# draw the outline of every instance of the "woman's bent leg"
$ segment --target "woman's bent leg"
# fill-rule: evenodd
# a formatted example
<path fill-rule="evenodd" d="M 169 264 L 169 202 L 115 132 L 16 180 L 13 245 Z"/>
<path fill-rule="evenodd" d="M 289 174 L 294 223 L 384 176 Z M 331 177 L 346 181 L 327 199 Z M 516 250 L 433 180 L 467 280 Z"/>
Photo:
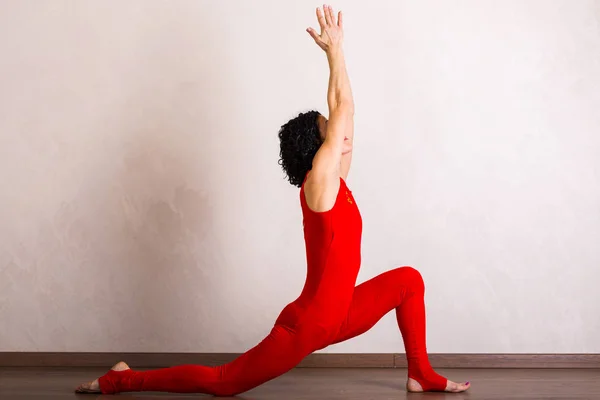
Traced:
<path fill-rule="evenodd" d="M 426 326 L 423 279 L 418 271 L 410 267 L 403 267 L 388 271 L 356 287 L 349 312 L 345 321 L 333 344 L 350 339 L 367 331 L 388 312 L 395 309 L 398 324 L 403 338 L 408 364 L 408 371 L 409 377 L 417 381 L 425 391 L 442 391 L 446 389 L 447 379 L 436 373 L 429 363 L 426 346 Z"/>

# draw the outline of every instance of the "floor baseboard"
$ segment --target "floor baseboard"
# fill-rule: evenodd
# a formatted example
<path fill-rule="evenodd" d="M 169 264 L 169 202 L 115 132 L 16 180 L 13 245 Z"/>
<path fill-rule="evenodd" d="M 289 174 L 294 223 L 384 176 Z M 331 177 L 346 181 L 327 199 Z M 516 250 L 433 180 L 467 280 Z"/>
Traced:
<path fill-rule="evenodd" d="M 0 352 L 0 367 L 108 367 L 121 360 L 137 368 L 148 368 L 187 364 L 216 365 L 224 364 L 236 358 L 240 354 L 234 353 L 94 353 L 72 352 Z M 600 368 L 600 354 L 442 354 L 430 354 L 431 364 L 436 368 Z M 299 367 L 320 368 L 407 368 L 405 354 L 383 353 L 349 353 L 345 354 L 331 353 L 316 353 L 310 355 L 302 361 Z"/>

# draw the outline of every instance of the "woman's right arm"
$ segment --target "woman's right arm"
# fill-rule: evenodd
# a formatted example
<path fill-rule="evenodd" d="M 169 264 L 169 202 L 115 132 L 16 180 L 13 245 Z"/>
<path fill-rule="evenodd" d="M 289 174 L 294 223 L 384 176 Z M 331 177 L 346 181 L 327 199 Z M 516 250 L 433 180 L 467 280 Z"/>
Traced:
<path fill-rule="evenodd" d="M 341 12 L 339 13 L 337 23 L 331 7 L 325 5 L 323 14 L 317 7 L 317 16 L 321 29 L 321 35 L 319 35 L 310 27 L 308 31 L 319 46 L 326 52 L 330 71 L 329 83 L 327 95 L 327 100 L 329 108 L 329 119 L 325 140 L 313 160 L 313 178 L 322 184 L 331 183 L 337 184 L 341 175 L 340 166 L 344 141 L 348 133 L 353 131 L 354 104 L 342 46 L 343 40 L 343 29 Z"/>

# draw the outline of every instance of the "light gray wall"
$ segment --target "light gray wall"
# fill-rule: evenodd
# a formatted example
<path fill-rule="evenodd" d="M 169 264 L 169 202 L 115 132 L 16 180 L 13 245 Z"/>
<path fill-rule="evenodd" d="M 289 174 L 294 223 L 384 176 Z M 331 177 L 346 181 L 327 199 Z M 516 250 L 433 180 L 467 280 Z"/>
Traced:
<path fill-rule="evenodd" d="M 0 3 L 0 305 L 0 351 L 58 351 L 239 352 L 257 343 L 268 331 L 281 308 L 296 297 L 304 282 L 305 264 L 298 190 L 285 182 L 278 165 L 277 128 L 302 109 L 317 108 L 326 114 L 327 62 L 304 29 L 316 25 L 313 1 L 39 1 L 27 0 Z M 355 0 L 334 3 L 345 11 L 347 61 L 356 99 L 356 132 L 354 162 L 349 181 L 364 218 L 362 282 L 394 266 L 411 265 L 422 271 L 427 287 L 429 351 L 436 352 L 600 352 L 600 111 L 600 1 L 384 1 L 372 3 Z M 391 313 L 367 335 L 325 350 L 336 352 L 400 352 L 404 348 Z"/>

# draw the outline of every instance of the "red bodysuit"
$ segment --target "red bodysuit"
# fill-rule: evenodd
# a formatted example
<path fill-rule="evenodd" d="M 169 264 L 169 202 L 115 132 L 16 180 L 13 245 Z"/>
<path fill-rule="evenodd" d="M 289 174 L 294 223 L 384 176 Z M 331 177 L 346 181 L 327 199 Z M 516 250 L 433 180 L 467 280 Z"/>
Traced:
<path fill-rule="evenodd" d="M 110 371 L 98 380 L 103 394 L 130 391 L 162 391 L 184 393 L 203 393 L 221 396 L 231 396 L 247 391 L 292 369 L 305 357 L 315 351 L 364 333 L 388 312 L 395 309 L 408 360 L 409 376 L 419 382 L 424 390 L 445 390 L 446 379 L 435 373 L 429 364 L 425 344 L 424 284 L 419 272 L 410 267 L 402 267 L 384 273 L 355 287 L 361 261 L 361 245 L 362 219 L 354 199 L 344 180 L 340 178 L 340 188 L 333 208 L 325 212 L 313 212 L 307 205 L 304 193 L 305 179 L 300 191 L 300 199 L 303 215 L 307 263 L 307 278 L 300 296 L 282 310 L 269 335 L 256 346 L 229 363 L 219 366 L 184 365 L 149 371 Z"/>

